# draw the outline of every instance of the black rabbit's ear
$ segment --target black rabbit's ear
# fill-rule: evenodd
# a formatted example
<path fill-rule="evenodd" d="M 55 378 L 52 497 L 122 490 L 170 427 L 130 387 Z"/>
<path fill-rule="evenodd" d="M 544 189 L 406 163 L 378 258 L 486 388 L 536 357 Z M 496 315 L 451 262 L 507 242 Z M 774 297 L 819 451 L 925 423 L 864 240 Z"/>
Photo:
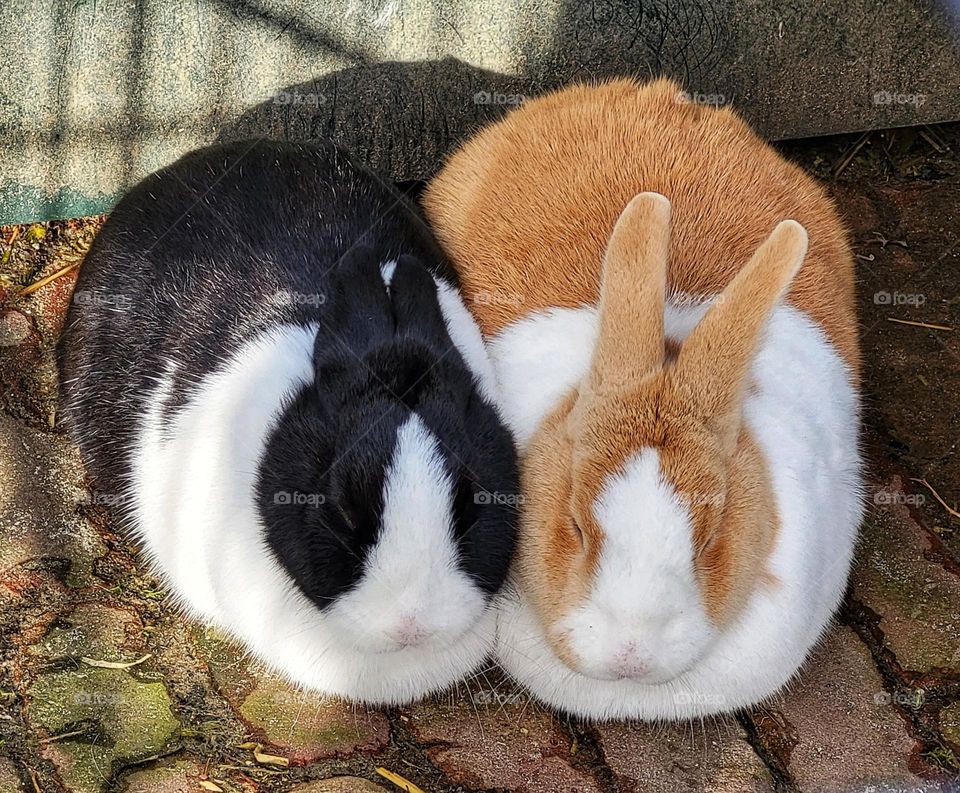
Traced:
<path fill-rule="evenodd" d="M 446 324 L 439 302 L 437 285 L 428 269 L 413 256 L 401 255 L 397 261 L 391 280 L 390 294 L 393 305 L 397 334 L 422 340 L 441 341 L 446 339 L 448 335 Z"/>
<path fill-rule="evenodd" d="M 322 337 L 324 349 L 346 351 L 360 358 L 370 349 L 393 336 L 395 325 L 392 306 L 388 296 L 380 259 L 367 245 L 355 245 L 347 251 L 336 265 L 330 281 L 331 289 L 326 302 L 318 342 Z"/>

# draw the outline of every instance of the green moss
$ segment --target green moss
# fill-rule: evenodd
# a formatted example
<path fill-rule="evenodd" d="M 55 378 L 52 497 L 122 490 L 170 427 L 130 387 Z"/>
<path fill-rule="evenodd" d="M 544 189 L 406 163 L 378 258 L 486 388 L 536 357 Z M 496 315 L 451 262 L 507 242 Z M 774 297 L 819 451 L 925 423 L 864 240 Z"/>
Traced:
<path fill-rule="evenodd" d="M 245 720 L 264 731 L 271 742 L 281 745 L 298 747 L 309 746 L 329 746 L 335 751 L 337 746 L 354 742 L 357 738 L 357 725 L 344 718 L 344 706 L 339 702 L 300 693 L 280 680 L 268 679 L 261 681 L 242 703 L 239 711 Z"/>
<path fill-rule="evenodd" d="M 86 668 L 48 674 L 40 677 L 29 691 L 28 718 L 41 726 L 52 736 L 83 729 L 83 734 L 51 743 L 49 748 L 68 786 L 77 793 L 97 793 L 111 774 L 115 762 L 129 763 L 157 754 L 167 745 L 177 732 L 179 722 L 172 713 L 169 695 L 163 683 L 142 683 L 124 670 Z"/>
<path fill-rule="evenodd" d="M 940 728 L 943 735 L 947 740 L 957 745 L 960 745 L 960 703 L 954 703 L 940 710 L 939 720 Z"/>
<path fill-rule="evenodd" d="M 960 761 L 951 749 L 944 747 L 937 747 L 925 754 L 925 757 L 934 764 L 945 770 L 953 772 L 960 770 Z"/>

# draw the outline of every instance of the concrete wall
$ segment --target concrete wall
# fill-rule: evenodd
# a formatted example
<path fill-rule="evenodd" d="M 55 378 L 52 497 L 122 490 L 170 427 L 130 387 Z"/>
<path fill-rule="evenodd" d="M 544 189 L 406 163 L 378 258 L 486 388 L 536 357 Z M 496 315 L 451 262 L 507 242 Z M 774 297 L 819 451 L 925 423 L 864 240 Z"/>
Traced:
<path fill-rule="evenodd" d="M 960 1 L 854 0 L 788 4 L 777 0 L 675 0 L 587 2 L 580 0 L 480 0 L 442 3 L 429 0 L 39 0 L 5 0 L 0 27 L 0 223 L 106 212 L 127 185 L 187 150 L 219 138 L 266 134 L 301 138 L 332 135 L 397 179 L 424 178 L 459 139 L 521 99 L 573 80 L 624 74 L 670 74 L 682 80 L 695 100 L 734 104 L 770 139 L 943 121 L 960 117 Z"/>

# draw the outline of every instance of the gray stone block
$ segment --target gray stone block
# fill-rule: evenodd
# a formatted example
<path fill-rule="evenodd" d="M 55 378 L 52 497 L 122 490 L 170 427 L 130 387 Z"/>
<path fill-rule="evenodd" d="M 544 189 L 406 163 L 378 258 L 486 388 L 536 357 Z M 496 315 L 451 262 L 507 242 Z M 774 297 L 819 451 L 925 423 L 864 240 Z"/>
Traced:
<path fill-rule="evenodd" d="M 221 138 L 266 134 L 301 138 L 330 134 L 397 179 L 426 178 L 457 141 L 522 98 L 573 81 L 616 75 L 671 75 L 681 80 L 696 101 L 732 103 L 767 137 L 776 139 L 943 121 L 960 117 L 960 64 L 958 7 L 919 0 L 855 0 L 786 5 L 772 0 L 654 0 L 650 2 L 582 2 L 578 0 L 460 0 L 203 0 L 171 4 L 156 0 L 7 0 L 0 26 L 0 224 L 105 212 L 131 182 L 196 146 Z"/>

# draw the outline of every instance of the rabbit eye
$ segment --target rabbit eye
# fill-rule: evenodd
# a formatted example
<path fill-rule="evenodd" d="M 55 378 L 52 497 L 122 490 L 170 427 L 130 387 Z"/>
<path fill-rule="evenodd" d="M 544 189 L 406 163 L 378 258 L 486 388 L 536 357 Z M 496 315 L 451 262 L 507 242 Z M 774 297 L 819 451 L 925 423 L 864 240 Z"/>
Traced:
<path fill-rule="evenodd" d="M 578 540 L 582 549 L 586 544 L 586 540 L 585 535 L 582 529 L 576 519 L 572 519 L 571 522 L 572 531 L 574 535 Z"/>
<path fill-rule="evenodd" d="M 696 555 L 697 559 L 705 553 L 712 548 L 716 540 L 716 533 L 711 532 L 706 538 L 705 540 L 700 543 Z"/>

